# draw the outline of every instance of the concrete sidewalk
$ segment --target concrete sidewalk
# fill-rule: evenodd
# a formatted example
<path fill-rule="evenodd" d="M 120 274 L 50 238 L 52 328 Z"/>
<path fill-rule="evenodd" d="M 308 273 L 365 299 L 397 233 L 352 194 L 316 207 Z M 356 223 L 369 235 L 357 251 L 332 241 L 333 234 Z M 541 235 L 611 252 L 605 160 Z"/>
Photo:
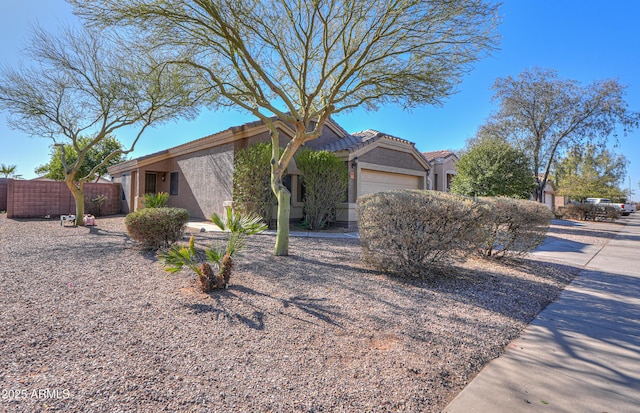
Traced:
<path fill-rule="evenodd" d="M 628 224 L 621 227 L 619 233 L 602 248 L 549 241 L 533 254 L 541 259 L 581 266 L 585 269 L 563 292 L 557 300 L 551 304 L 525 329 L 520 337 L 509 344 L 502 356 L 489 363 L 481 372 L 444 410 L 448 413 L 493 413 L 510 412 L 625 413 L 640 412 L 640 213 L 620 219 Z M 610 224 L 588 223 L 596 230 Z"/>

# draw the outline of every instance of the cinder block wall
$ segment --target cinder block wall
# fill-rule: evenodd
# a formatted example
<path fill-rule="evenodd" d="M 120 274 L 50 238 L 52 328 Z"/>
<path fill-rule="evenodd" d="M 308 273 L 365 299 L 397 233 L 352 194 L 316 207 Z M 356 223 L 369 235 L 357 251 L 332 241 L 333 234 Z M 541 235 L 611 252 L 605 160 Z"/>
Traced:
<path fill-rule="evenodd" d="M 7 209 L 7 179 L 3 178 L 0 178 L 0 211 L 6 211 Z"/>
<path fill-rule="evenodd" d="M 26 218 L 75 214 L 75 203 L 74 198 L 64 182 L 58 181 L 38 181 L 16 180 L 11 179 L 7 181 L 6 196 L 6 209 L 8 218 Z M 85 213 L 96 213 L 94 204 L 91 200 L 100 195 L 106 196 L 107 200 L 101 210 L 101 215 L 112 215 L 120 213 L 122 190 L 120 184 L 85 183 L 84 187 L 85 199 Z"/>

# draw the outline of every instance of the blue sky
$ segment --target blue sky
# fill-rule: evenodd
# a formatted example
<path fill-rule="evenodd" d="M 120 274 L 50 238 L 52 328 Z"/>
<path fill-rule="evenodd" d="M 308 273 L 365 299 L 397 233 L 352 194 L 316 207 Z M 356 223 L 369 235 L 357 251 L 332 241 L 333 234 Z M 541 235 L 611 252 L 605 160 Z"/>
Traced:
<path fill-rule="evenodd" d="M 500 10 L 503 20 L 499 30 L 503 39 L 492 57 L 480 61 L 458 87 L 458 93 L 448 99 L 442 107 L 421 107 L 408 112 L 393 106 L 383 107 L 377 112 L 354 111 L 335 118 L 349 132 L 374 129 L 415 142 L 419 150 L 461 149 L 495 108 L 491 101 L 493 93 L 490 89 L 497 77 L 516 76 L 525 69 L 536 66 L 558 70 L 560 77 L 588 84 L 597 80 L 615 78 L 627 86 L 627 100 L 631 110 L 640 111 L 640 30 L 637 25 L 640 14 L 640 1 L 632 0 L 603 1 L 599 0 L 505 0 Z M 11 65 L 19 61 L 18 53 L 28 36 L 29 24 L 37 21 L 47 29 L 55 30 L 59 24 L 74 21 L 70 6 L 63 0 L 3 0 L 0 9 L 0 62 Z M 162 125 L 145 133 L 132 156 L 137 157 L 180 144 L 254 119 L 243 113 L 228 110 L 223 112 L 204 112 L 194 121 L 180 121 Z M 36 138 L 8 128 L 4 115 L 0 114 L 0 163 L 17 165 L 17 173 L 28 179 L 35 177 L 34 168 L 49 161 L 49 140 Z M 623 187 L 636 191 L 635 200 L 640 199 L 640 129 L 625 137 L 620 137 L 620 145 L 614 150 L 625 155 L 630 162 Z M 116 137 L 127 145 L 133 135 L 120 134 Z"/>

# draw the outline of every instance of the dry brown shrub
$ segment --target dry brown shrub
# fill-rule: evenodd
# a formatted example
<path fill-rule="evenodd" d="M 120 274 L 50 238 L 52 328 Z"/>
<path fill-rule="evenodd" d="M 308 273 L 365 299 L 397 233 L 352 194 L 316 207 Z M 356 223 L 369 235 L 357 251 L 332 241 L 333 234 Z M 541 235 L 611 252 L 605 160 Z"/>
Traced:
<path fill-rule="evenodd" d="M 556 214 L 561 218 L 566 219 L 570 219 L 586 221 L 612 221 L 618 219 L 620 216 L 620 211 L 614 207 L 610 206 L 591 204 L 569 204 L 556 210 Z"/>
<path fill-rule="evenodd" d="M 532 251 L 542 243 L 546 237 L 552 215 L 551 210 L 544 204 L 529 200 L 514 199 L 503 197 L 485 197 L 478 199 L 483 203 L 482 226 L 484 234 L 484 242 L 479 250 L 482 255 L 488 257 L 520 256 Z"/>
<path fill-rule="evenodd" d="M 404 276 L 420 277 L 430 273 L 434 267 L 442 267 L 454 260 L 462 258 L 477 249 L 481 236 L 478 223 L 479 217 L 483 212 L 481 208 L 477 208 L 475 201 L 468 197 L 435 191 L 411 190 L 400 190 L 364 195 L 357 199 L 357 219 L 364 260 L 376 269 Z"/>

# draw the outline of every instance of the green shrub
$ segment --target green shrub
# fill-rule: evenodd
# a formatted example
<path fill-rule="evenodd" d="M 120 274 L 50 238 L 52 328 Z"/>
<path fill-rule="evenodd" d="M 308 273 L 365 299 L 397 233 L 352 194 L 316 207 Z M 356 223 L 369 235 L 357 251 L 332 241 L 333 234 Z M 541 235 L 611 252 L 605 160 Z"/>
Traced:
<path fill-rule="evenodd" d="M 476 250 L 482 241 L 478 223 L 483 211 L 474 200 L 468 197 L 435 191 L 405 190 L 376 193 L 358 197 L 356 212 L 364 260 L 375 268 L 404 276 L 420 277 L 429 273 L 432 267 L 446 265 L 452 260 L 461 258 Z"/>
<path fill-rule="evenodd" d="M 546 236 L 552 216 L 550 209 L 544 204 L 535 201 L 515 199 L 500 197 L 485 197 L 479 199 L 483 205 L 485 212 L 482 216 L 481 223 L 484 241 L 479 250 L 481 255 L 489 257 L 518 256 L 532 251 L 543 242 Z"/>
<path fill-rule="evenodd" d="M 169 194 L 164 192 L 160 192 L 158 193 L 146 193 L 143 195 L 144 199 L 144 206 L 147 208 L 161 208 L 165 206 L 169 198 Z"/>
<path fill-rule="evenodd" d="M 556 209 L 556 215 L 564 219 L 570 219 L 586 221 L 590 220 L 593 221 L 604 221 L 608 220 L 610 221 L 618 219 L 620 216 L 620 211 L 614 207 L 594 204 L 570 204 Z"/>
<path fill-rule="evenodd" d="M 259 143 L 250 146 L 237 152 L 234 160 L 233 183 L 233 201 L 234 209 L 242 214 L 258 214 L 265 222 L 269 223 L 272 217 L 273 209 L 277 203 L 276 198 L 271 188 L 271 176 L 270 161 L 272 156 L 270 143 Z"/>
<path fill-rule="evenodd" d="M 304 189 L 304 220 L 309 229 L 323 229 L 336 219 L 336 208 L 345 198 L 348 186 L 348 171 L 345 162 L 337 158 L 334 153 L 327 151 L 315 151 L 308 149 L 303 149 L 295 157 L 297 165 L 300 170 L 302 182 Z"/>
<path fill-rule="evenodd" d="M 139 242 L 144 246 L 152 249 L 156 249 L 169 246 L 182 238 L 186 224 L 189 218 L 189 214 L 186 209 L 178 208 L 143 208 L 127 215 L 125 219 L 125 224 L 132 239 Z"/>
<path fill-rule="evenodd" d="M 175 245 L 167 252 L 158 255 L 164 264 L 165 270 L 174 273 L 181 271 L 184 266 L 190 267 L 197 275 L 203 292 L 210 292 L 215 289 L 227 288 L 234 263 L 234 256 L 245 247 L 247 237 L 264 231 L 267 227 L 261 220 L 260 216 L 254 214 L 246 215 L 234 212 L 230 207 L 226 207 L 226 220 L 214 213 L 211 218 L 212 222 L 222 230 L 229 232 L 229 237 L 225 245 L 205 249 L 206 261 L 200 260 L 194 244 L 194 236 L 190 238 L 188 247 Z M 217 275 L 211 265 L 215 265 L 217 269 Z"/>

